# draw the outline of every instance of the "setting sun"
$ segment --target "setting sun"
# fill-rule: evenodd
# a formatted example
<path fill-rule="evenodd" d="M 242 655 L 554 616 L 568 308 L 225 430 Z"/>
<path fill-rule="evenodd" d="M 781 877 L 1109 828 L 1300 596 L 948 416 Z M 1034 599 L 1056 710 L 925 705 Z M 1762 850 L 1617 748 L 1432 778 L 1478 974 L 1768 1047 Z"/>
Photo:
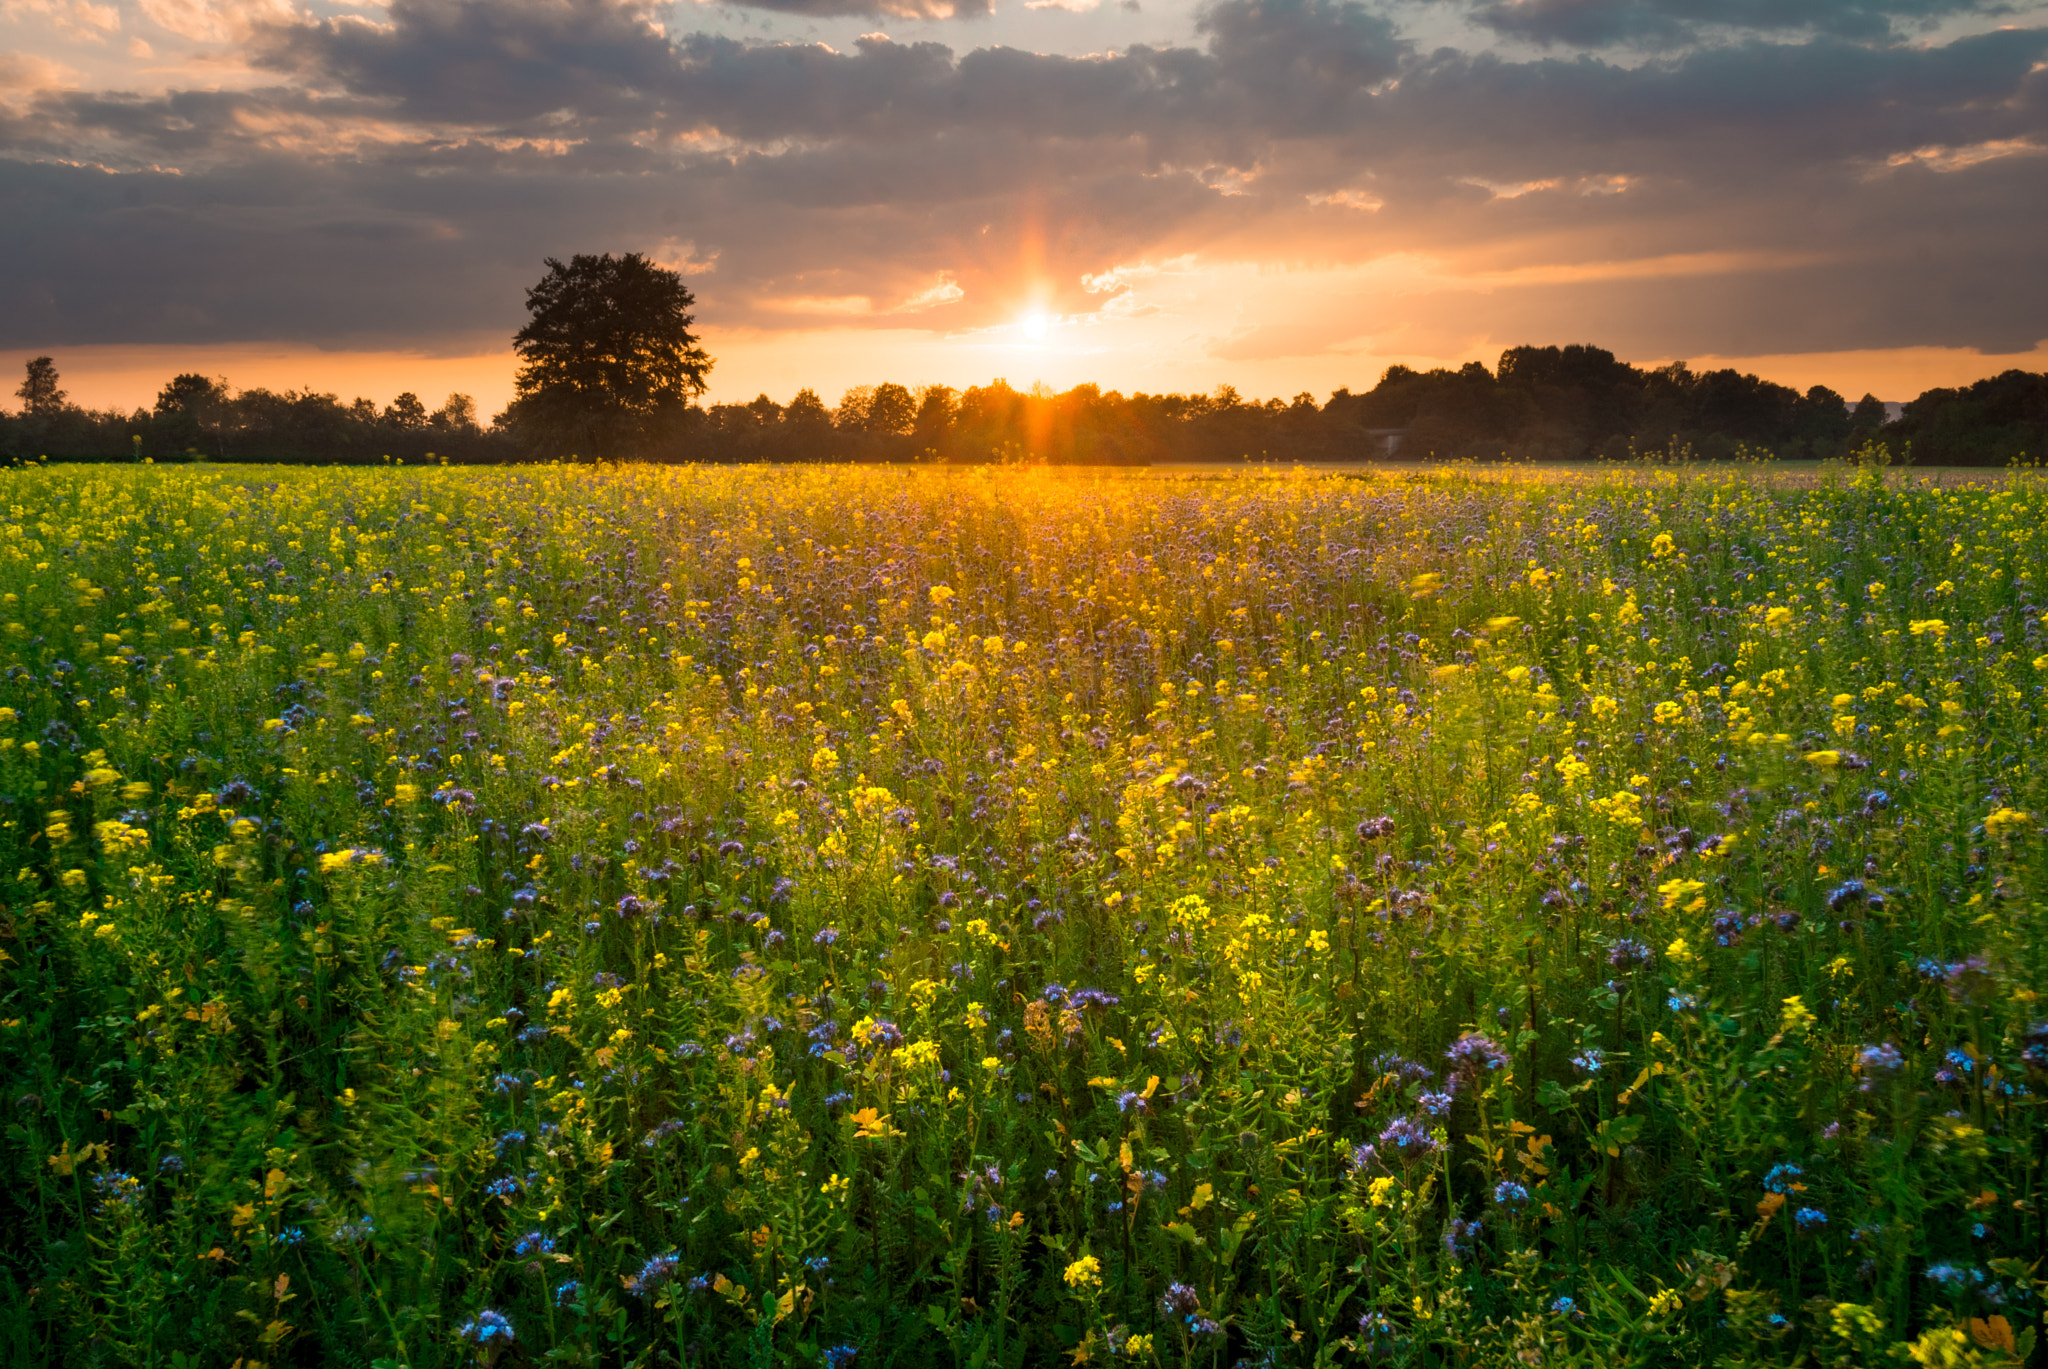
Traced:
<path fill-rule="evenodd" d="M 1035 341 L 1043 340 L 1048 335 L 1050 324 L 1045 314 L 1033 313 L 1023 319 L 1020 326 L 1026 338 Z"/>

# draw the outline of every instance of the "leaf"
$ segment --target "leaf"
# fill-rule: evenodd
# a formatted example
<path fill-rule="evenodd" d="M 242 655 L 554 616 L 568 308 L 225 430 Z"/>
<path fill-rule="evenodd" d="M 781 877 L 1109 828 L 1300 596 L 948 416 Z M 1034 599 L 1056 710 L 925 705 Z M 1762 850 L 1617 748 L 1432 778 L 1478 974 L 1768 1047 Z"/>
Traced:
<path fill-rule="evenodd" d="M 1971 1318 L 1969 1325 L 1970 1336 L 1983 1348 L 2014 1354 L 2018 1348 L 2009 1322 L 2001 1315 L 1995 1315 L 1987 1319 Z"/>

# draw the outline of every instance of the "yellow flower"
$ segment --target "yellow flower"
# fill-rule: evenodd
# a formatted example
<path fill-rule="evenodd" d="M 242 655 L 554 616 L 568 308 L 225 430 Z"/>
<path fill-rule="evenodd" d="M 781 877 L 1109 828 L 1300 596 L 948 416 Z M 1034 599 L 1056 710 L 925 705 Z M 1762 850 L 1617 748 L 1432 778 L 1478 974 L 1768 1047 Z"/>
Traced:
<path fill-rule="evenodd" d="M 1831 768 L 1837 766 L 1841 763 L 1841 754 L 1834 750 L 1819 750 L 1808 753 L 1805 758 L 1808 763 L 1824 768 Z"/>
<path fill-rule="evenodd" d="M 1984 825 L 1988 833 L 1997 838 L 2007 838 L 2023 830 L 2033 822 L 2032 814 L 2008 807 L 2000 807 L 1985 818 Z"/>
<path fill-rule="evenodd" d="M 1788 1034 L 1804 1031 L 1812 1026 L 1816 1020 L 1815 1016 L 1804 1004 L 1802 996 L 1794 995 L 1784 999 L 1780 1027 L 1780 1031 Z"/>
<path fill-rule="evenodd" d="M 1660 885 L 1658 889 L 1664 909 L 1671 909 L 1683 905 L 1687 911 L 1698 911 L 1704 904 L 1703 894 L 1706 886 L 1700 881 L 1681 878 L 1675 878 Z"/>
<path fill-rule="evenodd" d="M 868 1107 L 856 1111 L 850 1119 L 855 1123 L 857 1139 L 878 1140 L 903 1135 L 901 1131 L 892 1126 L 887 1115 L 880 1114 L 876 1108 Z"/>
<path fill-rule="evenodd" d="M 1101 1281 L 1100 1274 L 1101 1266 L 1099 1260 L 1091 1255 L 1084 1255 L 1066 1266 L 1063 1276 L 1065 1282 L 1070 1288 L 1083 1289 L 1100 1286 Z"/>

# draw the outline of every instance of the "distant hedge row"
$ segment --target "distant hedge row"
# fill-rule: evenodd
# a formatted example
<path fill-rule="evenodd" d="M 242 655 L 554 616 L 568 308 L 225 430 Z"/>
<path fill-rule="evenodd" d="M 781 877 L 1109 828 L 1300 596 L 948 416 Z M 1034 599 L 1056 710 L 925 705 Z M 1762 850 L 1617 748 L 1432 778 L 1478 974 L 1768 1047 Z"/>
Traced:
<path fill-rule="evenodd" d="M 2013 370 L 1960 389 L 1929 389 L 1889 421 L 1885 405 L 1869 394 L 1854 405 L 1822 385 L 1801 392 L 1738 371 L 1636 367 L 1595 346 L 1510 348 L 1492 370 L 1475 361 L 1455 370 L 1390 367 L 1370 392 L 1337 391 L 1321 406 L 1305 393 L 1288 400 L 1247 401 L 1226 385 L 1209 394 L 1124 394 L 1085 384 L 1063 392 L 1015 389 L 1003 380 L 966 389 L 890 384 L 855 387 L 832 409 L 807 388 L 785 406 L 769 398 L 684 409 L 636 455 L 648 460 L 713 462 L 926 461 L 1144 464 L 1167 461 L 1417 459 L 1618 460 L 1686 455 L 1717 460 L 1747 449 L 1796 460 L 1843 456 L 1875 436 L 1920 464 L 2001 466 L 2048 450 L 2048 375 Z M 567 458 L 500 417 L 485 428 L 459 394 L 432 414 L 411 394 L 384 408 L 317 392 L 230 391 L 224 382 L 182 375 L 166 386 L 153 410 L 92 412 L 55 399 L 0 418 L 0 458 L 65 460 L 178 459 L 369 464 L 389 459 L 477 464 Z"/>

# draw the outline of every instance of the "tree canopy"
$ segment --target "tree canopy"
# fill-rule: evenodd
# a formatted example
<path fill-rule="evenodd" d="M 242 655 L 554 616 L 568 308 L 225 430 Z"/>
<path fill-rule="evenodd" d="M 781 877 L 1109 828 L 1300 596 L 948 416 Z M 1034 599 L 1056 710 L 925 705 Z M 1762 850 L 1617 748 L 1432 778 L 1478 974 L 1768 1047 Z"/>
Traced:
<path fill-rule="evenodd" d="M 515 380 L 516 397 L 505 418 L 534 444 L 600 460 L 648 451 L 673 434 L 704 388 L 713 362 L 692 331 L 694 298 L 678 272 L 659 266 L 638 253 L 606 254 L 546 260 L 547 275 L 526 293 L 530 320 L 513 339 L 521 364 Z"/>
<path fill-rule="evenodd" d="M 58 385 L 59 377 L 52 357 L 46 355 L 31 359 L 26 363 L 24 380 L 15 395 L 22 400 L 24 414 L 40 417 L 56 414 L 64 409 L 67 395 Z"/>

